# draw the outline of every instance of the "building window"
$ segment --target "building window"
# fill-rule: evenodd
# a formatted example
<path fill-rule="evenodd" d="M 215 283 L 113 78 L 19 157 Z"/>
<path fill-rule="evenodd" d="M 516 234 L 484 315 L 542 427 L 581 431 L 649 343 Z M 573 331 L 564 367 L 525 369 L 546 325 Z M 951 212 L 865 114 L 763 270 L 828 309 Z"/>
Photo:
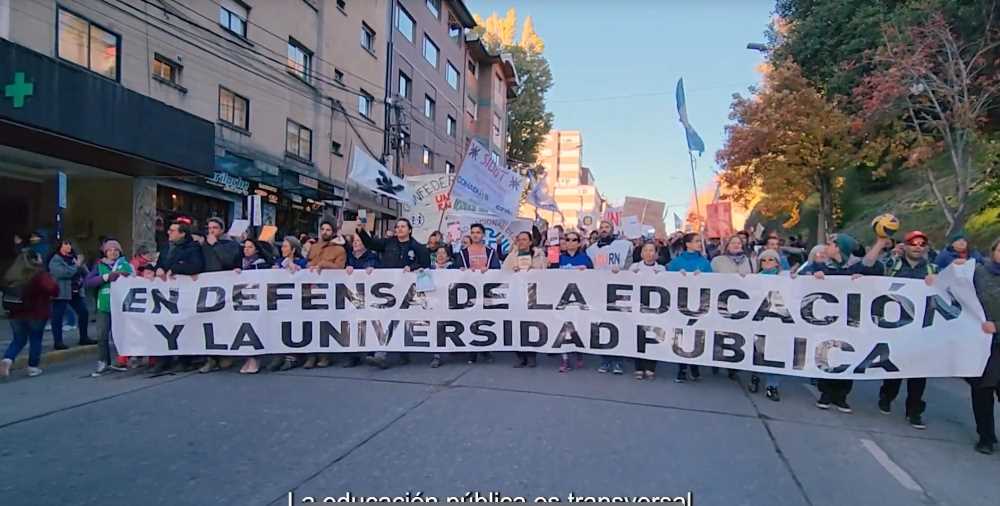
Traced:
<path fill-rule="evenodd" d="M 287 120 L 286 125 L 286 153 L 296 158 L 307 161 L 311 161 L 312 130 L 301 125 L 291 120 Z"/>
<path fill-rule="evenodd" d="M 334 69 L 334 80 L 338 83 L 343 83 L 344 79 L 344 72 L 338 69 Z"/>
<path fill-rule="evenodd" d="M 398 31 L 403 34 L 404 37 L 411 42 L 414 42 L 415 32 L 415 22 L 413 18 L 401 5 L 397 4 L 397 21 L 396 26 Z"/>
<path fill-rule="evenodd" d="M 178 87 L 180 83 L 180 74 L 182 67 L 180 64 L 156 52 L 152 66 L 152 75 L 159 80 Z"/>
<path fill-rule="evenodd" d="M 425 94 L 424 110 L 424 114 L 426 118 L 433 120 L 435 116 L 436 102 L 429 96 Z"/>
<path fill-rule="evenodd" d="M 400 70 L 399 75 L 398 93 L 399 95 L 408 99 L 412 99 L 412 79 Z"/>
<path fill-rule="evenodd" d="M 501 161 L 500 156 L 497 152 L 493 151 L 491 153 L 491 158 L 495 164 L 499 165 Z"/>
<path fill-rule="evenodd" d="M 358 99 L 358 112 L 365 118 L 371 120 L 372 118 L 372 110 L 374 101 L 374 97 L 366 92 L 363 88 Z"/>
<path fill-rule="evenodd" d="M 373 54 L 375 53 L 376 35 L 374 30 L 365 23 L 363 21 L 362 25 L 361 38 L 361 46 L 369 52 Z"/>
<path fill-rule="evenodd" d="M 220 121 L 244 130 L 249 130 L 248 118 L 249 114 L 249 102 L 246 98 L 236 94 L 229 90 L 220 86 L 219 91 L 219 117 Z"/>
<path fill-rule="evenodd" d="M 446 132 L 448 136 L 452 137 L 456 137 L 457 123 L 454 117 L 448 114 L 446 124 Z"/>
<path fill-rule="evenodd" d="M 498 140 L 501 134 L 501 121 L 500 117 L 496 114 L 494 114 L 492 120 L 493 136 Z"/>
<path fill-rule="evenodd" d="M 455 166 L 451 162 L 447 161 L 445 163 L 445 172 L 448 176 L 449 175 L 453 174 L 455 171 Z"/>
<path fill-rule="evenodd" d="M 225 5 L 220 5 L 219 20 L 219 24 L 225 29 L 243 38 L 247 38 L 247 21 L 249 12 L 246 7 L 238 5 L 234 2 L 226 0 Z"/>
<path fill-rule="evenodd" d="M 468 64 L 468 68 L 471 75 L 475 76 L 476 74 L 476 65 L 474 61 L 469 59 Z"/>
<path fill-rule="evenodd" d="M 451 62 L 447 62 L 446 79 L 448 83 L 453 89 L 457 90 L 458 88 L 460 75 L 458 70 Z"/>
<path fill-rule="evenodd" d="M 426 61 L 431 64 L 434 68 L 438 68 L 439 48 L 425 33 L 423 47 L 423 54 Z"/>
<path fill-rule="evenodd" d="M 457 39 L 461 36 L 463 32 L 463 28 L 459 22 L 449 13 L 448 22 L 448 33 L 449 37 L 453 39 Z"/>
<path fill-rule="evenodd" d="M 337 0 L 336 5 L 341 9 L 345 9 L 346 7 L 346 0 Z"/>
<path fill-rule="evenodd" d="M 426 168 L 433 169 L 433 153 L 428 146 L 423 146 L 422 157 L 422 163 Z"/>
<path fill-rule="evenodd" d="M 478 103 L 472 95 L 467 95 L 468 101 L 467 111 L 470 112 L 473 121 L 478 120 Z"/>
<path fill-rule="evenodd" d="M 432 14 L 436 18 L 440 19 L 440 6 L 441 8 L 440 0 L 426 0 L 426 5 L 428 9 Z"/>
<path fill-rule="evenodd" d="M 312 52 L 293 39 L 289 37 L 287 63 L 290 73 L 303 80 L 308 82 L 310 78 L 312 69 Z"/>
<path fill-rule="evenodd" d="M 60 8 L 58 12 L 58 57 L 89 69 L 94 72 L 114 80 L 119 80 L 119 66 L 118 57 L 120 50 L 121 40 L 120 36 L 95 25 L 86 19 Z"/>
<path fill-rule="evenodd" d="M 331 141 L 331 152 L 336 155 L 339 156 L 343 156 L 341 143 L 335 141 Z"/>

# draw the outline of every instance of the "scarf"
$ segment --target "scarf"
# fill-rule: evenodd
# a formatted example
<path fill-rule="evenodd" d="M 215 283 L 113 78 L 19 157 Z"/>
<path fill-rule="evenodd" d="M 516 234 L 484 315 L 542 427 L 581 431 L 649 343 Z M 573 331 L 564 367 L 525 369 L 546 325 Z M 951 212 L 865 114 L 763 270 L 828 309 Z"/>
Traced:
<path fill-rule="evenodd" d="M 726 256 L 732 260 L 737 266 L 741 266 L 743 264 L 747 261 L 747 257 L 745 253 L 741 252 L 737 254 L 731 254 L 727 253 Z"/>
<path fill-rule="evenodd" d="M 242 260 L 242 268 L 247 269 L 254 265 L 260 257 L 256 254 L 249 257 L 244 257 Z"/>
<path fill-rule="evenodd" d="M 987 271 L 996 276 L 1000 276 L 1000 263 L 992 260 L 984 262 L 984 266 Z"/>

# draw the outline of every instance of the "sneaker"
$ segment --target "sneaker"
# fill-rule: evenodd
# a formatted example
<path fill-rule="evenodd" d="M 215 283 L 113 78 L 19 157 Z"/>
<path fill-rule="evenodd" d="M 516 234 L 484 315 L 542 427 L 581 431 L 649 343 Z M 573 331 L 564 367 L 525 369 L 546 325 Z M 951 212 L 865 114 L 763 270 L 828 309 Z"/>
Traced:
<path fill-rule="evenodd" d="M 218 369 L 218 363 L 215 358 L 209 357 L 206 361 L 198 371 L 198 372 L 203 374 L 208 373 L 214 371 Z"/>
<path fill-rule="evenodd" d="M 9 377 L 11 368 L 13 361 L 10 359 L 5 358 L 0 361 L 0 378 L 5 378 Z"/>
<path fill-rule="evenodd" d="M 598 373 L 606 373 L 608 372 L 610 368 L 610 364 L 603 360 L 600 366 L 597 370 Z"/>
<path fill-rule="evenodd" d="M 640 370 L 636 370 L 634 373 L 634 379 L 639 380 L 643 380 L 645 376 L 644 377 L 644 372 Z"/>
<path fill-rule="evenodd" d="M 438 368 L 441 366 L 441 362 L 440 358 L 436 357 L 434 357 L 430 363 L 430 367 L 433 368 Z"/>
<path fill-rule="evenodd" d="M 646 371 L 645 374 L 645 379 L 649 381 L 651 381 L 655 379 L 655 372 L 651 371 Z"/>
<path fill-rule="evenodd" d="M 330 359 L 328 355 L 322 355 L 316 363 L 315 366 L 317 368 L 324 368 L 329 367 L 331 363 Z"/>
<path fill-rule="evenodd" d="M 752 375 L 748 387 L 748 391 L 751 393 L 758 393 L 760 389 L 760 378 L 756 375 Z"/>
<path fill-rule="evenodd" d="M 686 382 L 687 378 L 686 372 L 684 371 L 678 371 L 678 372 L 674 380 L 676 384 L 677 383 L 682 383 Z"/>
<path fill-rule="evenodd" d="M 836 406 L 837 410 L 843 413 L 852 413 L 852 409 L 849 405 L 846 400 L 842 400 L 833 402 L 833 405 Z"/>
<path fill-rule="evenodd" d="M 911 426 L 915 429 L 924 430 L 928 427 L 923 422 L 921 415 L 914 415 L 907 418 Z"/>
<path fill-rule="evenodd" d="M 559 370 L 560 373 L 566 373 L 570 370 L 569 367 L 568 361 L 564 358 L 561 362 Z"/>
<path fill-rule="evenodd" d="M 96 340 L 91 339 L 87 338 L 89 339 L 83 339 L 79 340 L 78 345 L 81 346 L 87 346 L 96 345 L 98 344 Z"/>
<path fill-rule="evenodd" d="M 109 368 L 107 364 L 103 361 L 98 361 L 95 372 L 91 373 L 91 377 L 99 377 L 105 373 L 108 372 Z"/>
<path fill-rule="evenodd" d="M 30 365 L 27 369 L 27 373 L 28 377 L 36 377 L 42 374 L 43 372 L 42 368 L 36 367 L 30 367 Z"/>
<path fill-rule="evenodd" d="M 276 357 L 271 359 L 266 368 L 268 372 L 276 372 L 280 371 L 282 366 L 284 362 L 284 357 Z"/>
<path fill-rule="evenodd" d="M 285 357 L 282 361 L 279 371 L 285 371 L 290 370 L 296 367 L 297 361 L 297 357 L 289 355 Z M 356 358 L 353 359 L 357 360 Z"/>
<path fill-rule="evenodd" d="M 54 350 L 66 350 L 70 348 L 64 343 L 55 343 L 53 347 Z"/>
<path fill-rule="evenodd" d="M 360 358 L 356 356 L 352 356 L 341 366 L 344 368 L 351 368 L 359 366 L 361 362 Z"/>
<path fill-rule="evenodd" d="M 987 455 L 992 455 L 994 452 L 994 443 L 986 442 L 981 440 L 975 445 L 975 450 L 980 453 Z"/>
<path fill-rule="evenodd" d="M 883 399 L 878 400 L 878 408 L 881 414 L 886 415 L 891 414 L 891 402 Z"/>
<path fill-rule="evenodd" d="M 529 368 L 534 368 L 538 365 L 536 359 L 534 355 L 530 355 L 527 360 L 525 365 Z"/>
<path fill-rule="evenodd" d="M 128 367 L 116 363 L 109 366 L 109 370 L 116 372 L 124 372 L 128 371 Z"/>
<path fill-rule="evenodd" d="M 157 375 L 165 373 L 169 367 L 169 361 L 161 359 L 156 361 L 156 364 L 151 368 L 150 373 L 153 375 Z"/>
<path fill-rule="evenodd" d="M 315 367 L 316 363 L 316 359 L 315 355 L 309 355 L 303 365 L 303 369 L 311 369 Z"/>
<path fill-rule="evenodd" d="M 366 358 L 366 362 L 370 365 L 377 367 L 383 370 L 390 368 L 385 358 L 380 356 L 370 356 Z"/>
<path fill-rule="evenodd" d="M 624 373 L 622 365 L 618 363 L 615 363 L 612 370 L 613 374 L 617 375 L 621 375 Z"/>
<path fill-rule="evenodd" d="M 816 405 L 817 408 L 825 410 L 830 408 L 832 403 L 829 397 L 825 394 L 821 394 L 819 400 L 817 400 Z"/>
<path fill-rule="evenodd" d="M 234 365 L 235 361 L 232 357 L 223 357 L 218 360 L 218 368 L 222 370 L 226 370 L 230 368 Z"/>
<path fill-rule="evenodd" d="M 779 402 L 780 400 L 780 394 L 777 388 L 772 386 L 766 388 L 765 394 L 768 399 L 772 401 Z"/>
<path fill-rule="evenodd" d="M 692 368 L 691 373 L 691 379 L 696 382 L 700 380 L 700 372 L 698 369 Z"/>
<path fill-rule="evenodd" d="M 727 378 L 730 380 L 736 380 L 737 377 L 736 370 L 732 369 L 729 369 L 727 373 Z"/>

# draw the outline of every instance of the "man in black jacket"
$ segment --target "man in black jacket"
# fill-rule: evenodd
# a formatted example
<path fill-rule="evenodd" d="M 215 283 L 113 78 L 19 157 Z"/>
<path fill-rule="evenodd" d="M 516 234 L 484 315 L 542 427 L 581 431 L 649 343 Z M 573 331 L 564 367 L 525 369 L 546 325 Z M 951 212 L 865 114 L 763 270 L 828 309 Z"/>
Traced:
<path fill-rule="evenodd" d="M 395 225 L 395 236 L 384 239 L 373 238 L 363 227 L 356 232 L 367 249 L 381 253 L 380 257 L 382 269 L 402 269 L 407 272 L 414 271 L 430 267 L 430 258 L 427 248 L 412 238 L 412 226 L 409 220 L 405 218 L 400 218 Z M 383 369 L 389 368 L 386 352 L 377 352 L 372 356 L 366 357 L 368 363 Z M 400 364 L 406 364 L 410 361 L 408 353 L 400 353 Z"/>
<path fill-rule="evenodd" d="M 169 247 L 167 251 L 162 253 L 156 267 L 156 275 L 164 279 L 179 275 L 196 276 L 204 271 L 204 256 L 201 248 L 191 237 L 191 229 L 189 225 L 181 223 L 172 223 L 168 230 Z M 156 374 L 164 372 L 174 366 L 177 371 L 191 370 L 192 358 L 188 356 L 181 357 L 175 362 L 175 357 L 160 357 L 152 372 Z"/>
<path fill-rule="evenodd" d="M 204 267 L 203 272 L 220 272 L 231 271 L 241 266 L 242 253 L 240 244 L 225 235 L 225 224 L 221 218 L 213 217 L 207 220 L 207 232 L 203 242 L 200 246 L 204 257 Z M 234 360 L 230 357 L 214 357 L 210 356 L 199 370 L 200 373 L 207 373 L 220 368 L 227 369 L 232 366 Z"/>

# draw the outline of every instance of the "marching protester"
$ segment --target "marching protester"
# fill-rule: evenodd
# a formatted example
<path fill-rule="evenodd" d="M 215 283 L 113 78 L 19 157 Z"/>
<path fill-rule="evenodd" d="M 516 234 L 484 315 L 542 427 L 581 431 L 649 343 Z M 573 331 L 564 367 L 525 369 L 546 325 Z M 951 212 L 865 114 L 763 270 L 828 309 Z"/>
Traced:
<path fill-rule="evenodd" d="M 355 234 L 350 237 L 351 250 L 347 258 L 347 267 L 349 275 L 354 269 L 370 271 L 368 270 L 379 268 L 380 260 L 378 255 L 373 251 L 366 248 L 364 243 L 358 235 Z"/>
<path fill-rule="evenodd" d="M 203 272 L 227 272 L 241 267 L 242 251 L 239 243 L 225 235 L 225 223 L 220 218 L 212 217 L 207 220 L 207 233 L 200 245 L 205 263 Z M 232 365 L 234 360 L 230 357 L 218 357 L 208 356 L 198 373 L 208 373 L 218 369 L 229 369 Z"/>
<path fill-rule="evenodd" d="M 640 248 L 640 261 L 634 263 L 629 267 L 629 271 L 638 274 L 658 274 L 666 271 L 665 267 L 657 262 L 659 255 L 658 249 L 656 243 L 652 242 L 645 242 Z M 649 359 L 637 359 L 635 361 L 635 371 L 634 376 L 636 380 L 654 380 L 657 361 Z"/>
<path fill-rule="evenodd" d="M 764 250 L 768 250 L 775 251 L 778 255 L 780 262 L 780 267 L 782 271 L 788 271 L 791 267 L 787 259 L 782 251 L 781 238 L 777 234 L 773 234 L 768 236 L 765 242 Z"/>
<path fill-rule="evenodd" d="M 14 361 L 25 346 L 29 346 L 27 374 L 30 378 L 40 375 L 43 369 L 39 368 L 42 350 L 42 340 L 46 323 L 49 319 L 53 298 L 59 294 L 59 286 L 49 273 L 45 271 L 41 255 L 31 248 L 22 248 L 13 264 L 5 273 L 3 279 L 3 308 L 7 310 L 13 337 L 0 362 L 0 378 L 8 377 Z"/>
<path fill-rule="evenodd" d="M 155 249 L 152 245 L 145 243 L 140 243 L 136 248 L 134 256 L 129 261 L 133 269 L 133 271 L 138 272 L 140 268 L 147 266 L 151 266 L 155 265 L 156 255 Z"/>
<path fill-rule="evenodd" d="M 442 232 L 435 230 L 429 235 L 426 246 L 428 251 L 432 252 L 436 251 L 438 247 L 444 244 Z"/>
<path fill-rule="evenodd" d="M 167 230 L 168 245 L 166 251 L 160 254 L 156 268 L 155 276 L 163 280 L 178 275 L 196 276 L 204 271 L 204 255 L 202 249 L 193 239 L 190 224 L 175 222 L 170 225 Z M 155 366 L 151 372 L 155 374 L 163 373 L 173 368 L 179 371 L 183 371 L 191 368 L 191 357 L 182 357 L 175 361 L 175 357 L 166 356 L 158 358 Z"/>
<path fill-rule="evenodd" d="M 308 268 L 308 263 L 302 253 L 302 247 L 300 241 L 295 237 L 291 235 L 285 237 L 281 245 L 281 258 L 273 264 L 274 269 L 282 269 L 294 273 L 300 270 Z M 281 357 L 273 357 L 268 367 L 270 372 L 283 371 L 294 368 L 297 364 L 296 356 L 288 354 Z"/>
<path fill-rule="evenodd" d="M 440 244 L 436 249 L 432 250 L 432 262 L 430 268 L 432 270 L 440 270 L 457 269 L 458 267 L 453 260 L 450 249 L 446 246 Z M 442 364 L 442 353 L 434 353 L 430 365 L 431 368 L 439 368 Z"/>
<path fill-rule="evenodd" d="M 564 235 L 564 239 L 566 247 L 564 252 L 560 255 L 560 259 L 558 265 L 551 268 L 568 269 L 577 269 L 582 270 L 593 269 L 593 264 L 590 258 L 581 248 L 581 235 L 574 231 L 567 231 Z M 576 369 L 582 369 L 584 366 L 584 361 L 581 355 L 576 352 L 562 353 L 559 373 L 567 373 L 571 368 L 571 361 L 572 359 Z"/>
<path fill-rule="evenodd" d="M 720 254 L 711 260 L 710 265 L 712 272 L 732 274 L 738 274 L 744 276 L 755 272 L 754 266 L 746 252 L 745 245 L 741 235 L 733 235 L 726 241 L 725 246 Z"/>
<path fill-rule="evenodd" d="M 983 263 L 983 256 L 978 252 L 971 249 L 965 232 L 960 230 L 949 236 L 946 248 L 938 253 L 935 262 L 938 268 L 942 270 L 954 261 L 959 259 L 966 260 L 971 259 L 979 263 Z"/>
<path fill-rule="evenodd" d="M 102 246 L 102 257 L 88 276 L 85 282 L 86 287 L 98 290 L 97 297 L 97 306 L 98 360 L 96 369 L 92 376 L 97 377 L 111 370 L 116 371 L 123 371 L 128 369 L 112 361 L 117 355 L 117 350 L 112 354 L 113 342 L 111 332 L 111 284 L 121 277 L 133 275 L 133 270 L 131 265 L 123 255 L 120 243 L 113 239 L 105 242 Z"/>
<path fill-rule="evenodd" d="M 673 258 L 668 267 L 668 271 L 686 273 L 690 272 L 696 275 L 700 273 L 713 273 L 711 265 L 702 253 L 702 239 L 699 233 L 685 233 L 681 239 L 684 250 Z M 676 376 L 674 381 L 678 383 L 684 383 L 687 379 L 688 364 L 679 364 Z M 696 382 L 700 377 L 700 367 L 696 365 L 690 365 L 691 379 Z"/>
<path fill-rule="evenodd" d="M 597 240 L 587 248 L 587 253 L 593 264 L 593 269 L 616 272 L 627 269 L 632 260 L 632 243 L 625 239 L 618 238 L 614 232 L 614 225 L 609 221 L 603 220 L 599 223 Z M 602 361 L 598 369 L 599 373 L 606 373 L 610 371 L 617 375 L 624 374 L 623 361 L 622 357 L 602 356 Z"/>
<path fill-rule="evenodd" d="M 780 256 L 778 252 L 772 249 L 767 249 L 762 251 L 758 258 L 758 273 L 764 275 L 778 275 L 782 272 Z M 780 400 L 780 394 L 778 389 L 780 384 L 779 376 L 775 374 L 764 374 L 765 380 L 765 396 L 769 399 L 776 402 Z M 752 393 L 757 393 L 760 388 L 760 379 L 757 373 L 752 373 L 748 390 Z"/>
<path fill-rule="evenodd" d="M 243 242 L 243 250 L 241 262 L 241 266 L 234 271 L 237 273 L 244 271 L 270 269 L 273 267 L 273 262 L 266 248 L 259 242 L 253 239 L 245 239 Z M 257 356 L 248 356 L 240 370 L 240 374 L 255 374 L 259 372 L 260 365 Z"/>
<path fill-rule="evenodd" d="M 79 336 L 79 345 L 92 345 L 97 343 L 88 337 L 89 315 L 82 291 L 84 279 L 88 272 L 83 255 L 77 255 L 71 241 L 65 239 L 60 242 L 56 252 L 49 261 L 48 270 L 59 286 L 59 293 L 55 299 L 52 310 L 52 331 L 55 350 L 61 350 L 67 349 L 63 339 L 63 324 L 67 308 L 71 308 L 76 313 Z"/>
<path fill-rule="evenodd" d="M 906 235 L 903 242 L 903 256 L 894 260 L 891 264 L 884 265 L 884 276 L 913 279 L 925 279 L 928 285 L 933 284 L 934 278 L 938 271 L 936 265 L 932 264 L 927 257 L 928 238 L 922 231 L 912 231 Z M 907 396 L 905 404 L 905 417 L 914 429 L 926 429 L 922 417 L 926 404 L 923 400 L 923 396 L 927 383 L 927 378 L 910 378 L 906 380 L 907 386 Z M 891 413 L 891 404 L 898 395 L 902 384 L 902 379 L 888 379 L 883 381 L 879 395 L 878 407 L 881 413 L 887 415 Z"/>
<path fill-rule="evenodd" d="M 823 279 L 827 276 L 842 276 L 881 275 L 881 270 L 876 265 L 878 256 L 888 243 L 887 238 L 879 238 L 861 261 L 852 260 L 853 255 L 863 248 L 854 237 L 843 233 L 839 233 L 829 236 L 826 247 L 828 261 L 817 269 L 812 275 L 818 279 Z M 815 405 L 820 409 L 829 409 L 831 405 L 836 406 L 837 410 L 844 413 L 851 413 L 852 409 L 848 403 L 847 398 L 853 387 L 853 380 L 825 379 L 818 379 L 817 387 L 821 394 Z"/>
<path fill-rule="evenodd" d="M 814 247 L 810 250 L 806 262 L 795 272 L 800 275 L 811 275 L 824 266 L 828 260 L 827 251 L 827 246 L 823 244 Z"/>
<path fill-rule="evenodd" d="M 513 272 L 523 272 L 548 268 L 545 254 L 540 249 L 533 246 L 532 234 L 526 231 L 522 231 L 516 235 L 514 249 L 503 262 L 503 270 Z M 533 368 L 537 365 L 535 352 L 516 352 L 515 368 L 529 367 Z"/>
<path fill-rule="evenodd" d="M 430 261 L 429 254 L 425 246 L 421 244 L 412 237 L 412 226 L 409 220 L 405 218 L 399 218 L 396 223 L 393 237 L 382 239 L 373 238 L 365 229 L 358 230 L 358 235 L 367 248 L 380 253 L 381 268 L 388 269 L 402 269 L 408 272 L 430 267 Z M 385 352 L 378 352 L 373 356 L 367 357 L 370 364 L 385 370 L 390 366 Z M 409 357 L 407 353 L 400 353 L 400 363 L 409 363 Z"/>
<path fill-rule="evenodd" d="M 985 454 L 992 454 L 997 443 L 994 418 L 994 398 L 1000 402 L 1000 332 L 998 328 L 1000 324 L 1000 237 L 993 242 L 988 258 L 983 262 L 977 262 L 973 280 L 976 294 L 985 312 L 986 320 L 982 326 L 982 331 L 993 336 L 988 361 L 983 373 L 979 378 L 966 378 L 971 388 L 972 407 L 979 440 L 975 447 L 976 451 Z M 967 259 L 956 259 L 955 263 L 964 264 Z"/>
<path fill-rule="evenodd" d="M 330 269 L 337 270 L 346 268 L 348 255 L 344 246 L 335 239 L 336 227 L 331 221 L 323 221 L 320 225 L 320 236 L 318 241 L 310 247 L 308 258 L 308 265 L 311 270 L 317 273 Z M 329 354 L 321 353 L 308 355 L 303 365 L 303 369 L 322 368 L 328 367 L 331 362 Z"/>
<path fill-rule="evenodd" d="M 470 226 L 469 231 L 470 244 L 462 248 L 458 256 L 458 267 L 463 270 L 471 270 L 484 273 L 488 270 L 497 270 L 501 268 L 500 256 L 496 250 L 485 245 L 484 241 L 485 235 L 485 228 L 482 224 L 476 223 Z M 492 363 L 494 359 L 491 352 L 471 352 L 467 363 L 472 364 L 477 363 L 477 357 L 481 354 L 485 362 Z"/>

